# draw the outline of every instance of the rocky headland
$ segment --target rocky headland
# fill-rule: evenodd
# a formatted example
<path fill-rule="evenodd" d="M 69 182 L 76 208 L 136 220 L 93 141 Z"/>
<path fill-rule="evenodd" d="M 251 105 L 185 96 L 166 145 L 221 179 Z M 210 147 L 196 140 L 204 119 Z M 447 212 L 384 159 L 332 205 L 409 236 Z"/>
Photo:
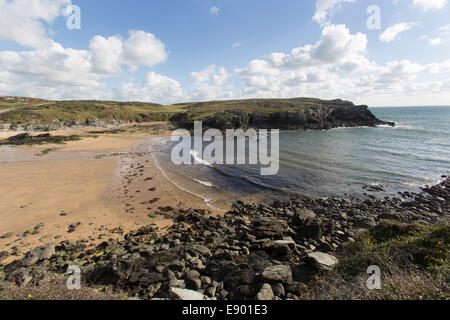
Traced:
<path fill-rule="evenodd" d="M 253 128 L 269 129 L 292 130 L 327 130 L 340 127 L 358 127 L 362 126 L 373 127 L 381 125 L 395 126 L 395 123 L 383 121 L 376 118 L 374 114 L 365 105 L 357 106 L 350 102 L 346 101 L 337 100 L 335 101 L 322 101 L 310 107 L 299 110 L 291 110 L 289 107 L 284 110 L 267 113 L 263 110 L 249 112 L 245 110 L 225 110 L 203 119 L 203 127 L 224 130 L 228 129 Z M 193 129 L 194 125 L 194 120 L 189 118 L 188 114 L 184 113 L 175 116 L 171 119 L 173 123 L 180 127 L 188 129 Z"/>
<path fill-rule="evenodd" d="M 309 98 L 277 99 L 257 99 L 201 102 L 197 103 L 187 103 L 165 106 L 149 103 L 100 101 L 65 101 L 23 100 L 23 104 L 12 107 L 0 98 L 0 130 L 42 132 L 95 127 L 111 127 L 120 125 L 153 122 L 170 121 L 177 126 L 189 129 L 193 127 L 193 120 L 203 120 L 205 128 L 227 129 L 246 128 L 279 129 L 283 130 L 330 129 L 338 127 L 347 127 L 389 125 L 394 127 L 395 123 L 378 120 L 365 105 L 358 106 L 349 101 L 337 100 L 324 100 Z"/>

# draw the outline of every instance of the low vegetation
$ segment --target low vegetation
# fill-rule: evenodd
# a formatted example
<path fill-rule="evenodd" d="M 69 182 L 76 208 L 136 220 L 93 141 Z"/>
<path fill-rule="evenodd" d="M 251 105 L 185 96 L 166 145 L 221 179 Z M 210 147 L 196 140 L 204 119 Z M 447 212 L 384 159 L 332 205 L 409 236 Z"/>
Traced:
<path fill-rule="evenodd" d="M 352 103 L 339 100 L 327 101 L 310 98 L 278 99 L 259 99 L 224 101 L 215 101 L 195 103 L 186 103 L 167 106 L 152 103 L 132 102 L 93 101 L 50 101 L 30 98 L 0 97 L 0 123 L 9 123 L 15 126 L 44 125 L 52 124 L 56 120 L 61 122 L 72 121 L 84 123 L 89 120 L 98 119 L 102 120 L 132 122 L 139 123 L 146 122 L 167 121 L 182 114 L 189 120 L 201 120 L 226 110 L 240 110 L 248 113 L 257 112 L 264 114 L 270 114 L 285 110 L 296 111 L 319 105 L 338 103 Z"/>
<path fill-rule="evenodd" d="M 0 284 L 0 300 L 54 300 L 58 301 L 67 300 L 124 300 L 128 298 L 125 295 L 111 294 L 107 287 L 100 287 L 95 289 L 87 287 L 82 287 L 81 290 L 68 290 L 66 283 L 66 276 L 55 276 L 43 279 L 38 285 L 32 283 L 21 287 L 11 283 L 4 283 Z"/>
<path fill-rule="evenodd" d="M 42 125 L 51 124 L 56 120 L 62 122 L 71 121 L 83 123 L 89 120 L 98 119 L 104 120 L 134 122 L 168 121 L 173 115 L 181 111 L 180 107 L 174 106 L 170 107 L 147 103 L 129 103 L 98 101 L 59 101 L 57 102 L 49 102 L 37 105 L 18 107 L 12 109 L 6 112 L 0 113 L 0 123 L 9 123 L 15 126 Z"/>
<path fill-rule="evenodd" d="M 310 286 L 308 292 L 301 298 L 306 299 L 344 300 L 353 299 L 387 300 L 432 299 L 442 299 L 446 300 L 450 298 L 449 283 L 449 263 L 450 225 L 442 224 L 425 226 L 417 224 L 403 224 L 396 222 L 382 222 L 359 237 L 354 244 L 346 248 L 341 252 L 339 264 L 333 271 L 314 281 Z M 367 290 L 366 281 L 370 275 L 366 274 L 367 267 L 373 265 L 379 266 L 382 274 L 381 290 Z"/>
<path fill-rule="evenodd" d="M 0 140 L 0 145 L 33 145 L 56 144 L 63 144 L 70 141 L 77 141 L 82 139 L 82 137 L 78 135 L 64 136 L 53 136 L 49 134 L 42 134 L 34 136 L 27 133 L 23 133 L 25 134 L 20 134 L 9 138 L 4 140 Z M 52 149 L 43 150 L 43 154 L 46 154 L 54 150 Z"/>

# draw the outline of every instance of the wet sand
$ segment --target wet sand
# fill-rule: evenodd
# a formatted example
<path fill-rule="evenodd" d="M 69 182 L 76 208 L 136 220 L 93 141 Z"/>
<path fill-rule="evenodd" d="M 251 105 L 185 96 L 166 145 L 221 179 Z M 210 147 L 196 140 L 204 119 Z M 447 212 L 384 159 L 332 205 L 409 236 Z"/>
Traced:
<path fill-rule="evenodd" d="M 100 135 L 96 138 L 87 138 L 61 145 L 6 147 L 0 148 L 0 237 L 11 232 L 11 236 L 0 240 L 0 251 L 10 251 L 16 246 L 22 254 L 31 248 L 47 243 L 58 243 L 64 240 L 74 241 L 88 238 L 93 244 L 121 235 L 113 229 L 122 228 L 125 232 L 137 229 L 141 226 L 153 224 L 162 231 L 172 223 L 161 214 L 161 208 L 168 207 L 188 209 L 189 208 L 211 210 L 211 214 L 220 214 L 221 212 L 208 207 L 202 199 L 182 190 L 167 180 L 157 167 L 148 148 L 154 140 L 162 137 L 143 135 Z M 68 130 L 63 134 L 79 134 L 84 132 Z M 75 232 L 68 233 L 70 224 L 76 226 Z M 2 138 L 18 133 L 2 133 Z M 54 149 L 47 154 L 41 154 L 45 149 Z"/>

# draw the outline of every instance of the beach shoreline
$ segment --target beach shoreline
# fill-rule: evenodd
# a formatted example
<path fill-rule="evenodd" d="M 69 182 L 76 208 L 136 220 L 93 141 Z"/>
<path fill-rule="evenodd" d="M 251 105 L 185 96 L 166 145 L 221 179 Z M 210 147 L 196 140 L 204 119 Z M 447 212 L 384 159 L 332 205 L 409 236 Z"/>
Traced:
<path fill-rule="evenodd" d="M 141 134 L 101 134 L 94 137 L 88 137 L 62 145 L 46 145 L 3 147 L 0 151 L 0 174 L 2 181 L 0 188 L 0 236 L 8 236 L 0 239 L 0 251 L 16 251 L 20 256 L 31 248 L 47 243 L 56 243 L 62 241 L 77 241 L 83 239 L 93 244 L 97 244 L 105 239 L 120 237 L 121 233 L 133 230 L 150 223 L 163 232 L 171 223 L 158 208 L 174 207 L 187 209 L 192 208 L 209 211 L 213 214 L 220 214 L 221 210 L 215 210 L 204 203 L 203 199 L 197 197 L 169 182 L 157 166 L 149 150 L 150 141 L 168 139 L 170 131 L 155 135 Z M 93 128 L 49 132 L 54 135 L 88 134 Z M 0 138 L 8 138 L 18 132 L 2 132 Z M 10 257 L 3 262 L 15 259 Z"/>

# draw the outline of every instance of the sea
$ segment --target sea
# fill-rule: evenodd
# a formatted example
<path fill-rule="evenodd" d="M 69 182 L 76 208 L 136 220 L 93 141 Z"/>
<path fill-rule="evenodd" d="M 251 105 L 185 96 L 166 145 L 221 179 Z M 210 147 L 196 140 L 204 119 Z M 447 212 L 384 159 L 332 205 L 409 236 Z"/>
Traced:
<path fill-rule="evenodd" d="M 396 123 L 395 127 L 383 126 L 377 127 L 341 128 L 319 131 L 280 131 L 280 144 L 279 173 L 272 176 L 262 176 L 259 165 L 216 165 L 204 162 L 196 165 L 174 165 L 171 160 L 171 153 L 175 142 L 164 140 L 154 144 L 152 152 L 158 166 L 167 179 L 182 189 L 202 198 L 210 205 L 229 204 L 237 200 L 253 201 L 271 201 L 275 199 L 288 199 L 300 196 L 323 197 L 338 197 L 363 199 L 370 195 L 376 197 L 394 196 L 400 191 L 419 192 L 423 186 L 437 184 L 444 176 L 450 174 L 450 107 L 379 107 L 370 109 L 379 119 Z M 375 191 L 369 186 L 381 186 L 382 190 Z"/>

